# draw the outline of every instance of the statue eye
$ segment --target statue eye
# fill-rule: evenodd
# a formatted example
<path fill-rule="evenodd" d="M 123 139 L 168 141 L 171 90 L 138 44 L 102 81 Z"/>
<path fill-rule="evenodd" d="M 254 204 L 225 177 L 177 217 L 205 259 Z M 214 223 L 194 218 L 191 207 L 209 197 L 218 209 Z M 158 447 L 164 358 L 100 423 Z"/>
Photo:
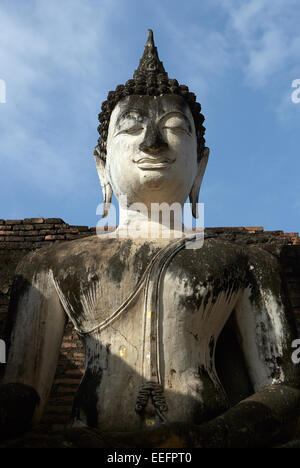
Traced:
<path fill-rule="evenodd" d="M 143 128 L 140 124 L 138 125 L 124 126 L 123 128 L 119 129 L 119 131 L 114 135 L 117 136 L 121 134 L 137 135 L 141 133 L 143 129 Z"/>
<path fill-rule="evenodd" d="M 134 126 L 123 130 L 122 133 L 124 133 L 132 135 L 140 134 L 143 129 L 144 128 L 139 125 L 138 126 Z"/>
<path fill-rule="evenodd" d="M 181 134 L 191 135 L 191 129 L 190 129 L 188 124 L 184 119 L 179 116 L 175 115 L 177 116 L 172 116 L 166 119 L 162 127 L 162 130 L 168 130 L 176 134 Z"/>
<path fill-rule="evenodd" d="M 190 134 L 186 128 L 182 126 L 173 126 L 169 125 L 171 126 L 164 126 L 163 129 L 170 130 L 174 133 L 183 133 L 189 135 L 191 135 Z"/>

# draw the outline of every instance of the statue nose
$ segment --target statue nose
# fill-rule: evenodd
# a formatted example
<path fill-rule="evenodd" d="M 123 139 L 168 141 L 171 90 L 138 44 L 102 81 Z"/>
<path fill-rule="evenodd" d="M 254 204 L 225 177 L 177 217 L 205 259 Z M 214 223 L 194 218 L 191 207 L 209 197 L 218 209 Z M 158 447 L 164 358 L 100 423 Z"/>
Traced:
<path fill-rule="evenodd" d="M 151 126 L 151 127 L 147 129 L 143 142 L 139 145 L 139 149 L 144 152 L 148 154 L 152 154 L 155 155 L 165 151 L 168 149 L 168 144 L 165 142 L 157 129 Z"/>

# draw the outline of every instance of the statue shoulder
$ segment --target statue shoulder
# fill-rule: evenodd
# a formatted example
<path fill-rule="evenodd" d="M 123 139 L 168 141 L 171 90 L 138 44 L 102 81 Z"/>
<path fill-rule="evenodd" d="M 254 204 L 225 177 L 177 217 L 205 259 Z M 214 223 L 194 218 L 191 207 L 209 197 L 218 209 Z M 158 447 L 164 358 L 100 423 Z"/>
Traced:
<path fill-rule="evenodd" d="M 95 258 L 100 262 L 102 257 L 106 257 L 110 252 L 114 253 L 117 248 L 117 246 L 113 239 L 104 238 L 106 236 L 100 237 L 95 235 L 83 238 L 67 241 L 63 241 L 44 246 L 27 254 L 19 263 L 16 269 L 16 275 L 21 275 L 29 279 L 40 272 L 52 270 L 53 272 L 64 269 L 75 268 L 77 263 L 84 263 L 88 266 L 90 259 Z"/>
<path fill-rule="evenodd" d="M 237 241 L 227 240 L 215 237 L 205 239 L 204 244 L 202 249 L 200 249 L 198 254 L 200 258 L 208 258 L 212 257 L 213 259 L 218 258 L 225 263 L 229 262 L 233 262 L 241 260 L 246 261 L 249 265 L 253 264 L 262 268 L 268 265 L 274 269 L 278 269 L 279 265 L 278 257 L 273 253 L 268 250 L 257 245 L 248 245 Z"/>
<path fill-rule="evenodd" d="M 279 258 L 275 254 L 260 246 L 251 244 L 247 245 L 241 243 L 230 241 L 221 241 L 220 242 L 217 248 L 218 241 L 215 241 L 216 253 L 220 258 L 224 258 L 224 264 L 227 271 L 230 265 L 230 270 L 234 271 L 235 270 L 239 271 L 239 276 L 245 278 L 245 284 L 250 284 L 254 285 L 254 289 L 273 291 L 274 296 L 279 297 L 282 291 L 282 273 Z"/>
<path fill-rule="evenodd" d="M 269 252 L 259 247 L 243 245 L 235 242 L 221 239 L 216 237 L 204 239 L 204 243 L 201 248 L 193 249 L 188 248 L 180 251 L 172 261 L 169 268 L 173 273 L 182 271 L 186 275 L 191 278 L 195 278 L 202 283 L 206 284 L 212 281 L 218 283 L 238 282 L 241 287 L 258 278 L 265 283 L 270 281 L 274 284 L 280 282 L 280 267 L 277 258 Z"/>
<path fill-rule="evenodd" d="M 215 237 L 204 238 L 204 242 L 202 246 L 197 248 L 193 248 L 193 244 L 187 244 L 187 248 L 183 249 L 177 256 L 183 264 L 197 265 L 197 268 L 210 269 L 213 265 L 217 268 L 219 266 L 224 266 L 228 264 L 236 264 L 247 257 L 247 249 L 245 249 L 241 246 L 233 242 L 220 239 Z"/>

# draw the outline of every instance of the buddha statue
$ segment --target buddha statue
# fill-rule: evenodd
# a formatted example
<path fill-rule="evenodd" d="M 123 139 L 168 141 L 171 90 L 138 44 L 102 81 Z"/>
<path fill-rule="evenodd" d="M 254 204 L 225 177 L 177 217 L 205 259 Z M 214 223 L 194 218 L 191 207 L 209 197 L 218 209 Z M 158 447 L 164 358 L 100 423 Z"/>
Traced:
<path fill-rule="evenodd" d="M 209 154 L 204 138 L 203 116 L 200 105 L 188 88 L 169 78 L 159 57 L 150 31 L 143 56 L 133 78 L 109 93 L 100 113 L 99 140 L 94 155 L 103 193 L 105 217 L 109 211 L 113 192 L 120 203 L 120 222 L 113 236 L 109 233 L 56 244 L 29 254 L 17 267 L 10 310 L 15 317 L 4 381 L 0 390 L 0 401 L 6 401 L 1 423 L 8 431 L 7 421 L 21 420 L 24 431 L 30 422 L 37 423 L 41 418 L 51 388 L 67 316 L 71 320 L 84 345 L 86 361 L 85 372 L 74 400 L 72 419 L 67 434 L 78 447 L 248 447 L 272 446 L 293 432 L 299 412 L 299 372 L 291 360 L 293 333 L 287 314 L 288 304 L 277 259 L 272 254 L 257 247 L 239 245 L 206 235 L 202 246 L 194 248 L 195 232 L 188 235 L 171 219 L 167 238 L 163 219 L 150 217 L 152 204 L 183 207 L 189 196 L 193 215 L 197 216 L 198 197 Z M 158 236 L 148 236 L 154 226 Z"/>

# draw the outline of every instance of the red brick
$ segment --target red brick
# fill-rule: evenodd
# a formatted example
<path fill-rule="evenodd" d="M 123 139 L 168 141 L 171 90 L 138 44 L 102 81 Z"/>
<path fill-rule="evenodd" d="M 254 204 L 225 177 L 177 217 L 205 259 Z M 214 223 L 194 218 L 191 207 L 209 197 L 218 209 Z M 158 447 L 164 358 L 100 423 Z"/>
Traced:
<path fill-rule="evenodd" d="M 89 231 L 89 227 L 87 226 L 72 226 L 73 229 L 77 229 L 79 231 Z"/>
<path fill-rule="evenodd" d="M 77 366 L 80 367 L 82 366 L 85 361 L 84 355 L 82 353 L 81 360 L 74 360 L 72 363 Z"/>
<path fill-rule="evenodd" d="M 54 230 L 54 226 L 53 224 L 49 224 L 43 223 L 45 224 L 37 224 L 33 225 L 34 229 L 39 230 L 44 229 L 42 230 L 47 229 L 52 231 Z"/>
<path fill-rule="evenodd" d="M 56 406 L 49 405 L 46 409 L 46 414 L 51 413 L 59 413 L 68 414 L 70 413 L 72 409 L 72 405 L 64 406 Z"/>
<path fill-rule="evenodd" d="M 73 342 L 63 342 L 61 346 L 63 348 L 76 348 L 77 346 L 77 344 Z"/>
<path fill-rule="evenodd" d="M 23 224 L 23 220 L 7 220 L 6 219 L 5 224 L 8 225 Z"/>
<path fill-rule="evenodd" d="M 24 220 L 24 224 L 28 223 L 29 224 L 41 224 L 45 222 L 45 218 L 25 218 Z"/>
<path fill-rule="evenodd" d="M 80 381 L 80 379 L 76 378 L 70 379 L 72 378 L 59 378 L 54 380 L 54 384 L 72 385 L 78 385 Z"/>
<path fill-rule="evenodd" d="M 79 376 L 83 375 L 84 371 L 84 369 L 69 369 L 65 371 L 66 375 L 81 375 Z"/>
<path fill-rule="evenodd" d="M 52 240 L 50 241 L 59 240 L 64 240 L 65 238 L 66 237 L 62 235 L 58 235 L 54 234 L 56 235 L 49 235 L 45 236 L 45 240 Z"/>
<path fill-rule="evenodd" d="M 258 226 L 252 227 L 253 226 L 248 226 L 244 228 L 246 229 L 244 230 L 250 231 L 255 231 L 253 232 L 261 231 L 259 232 L 264 231 L 264 228 L 262 226 Z"/>
<path fill-rule="evenodd" d="M 264 231 L 264 234 L 268 234 L 277 236 L 285 234 L 284 233 L 284 231 L 279 230 L 277 231 Z"/>
<path fill-rule="evenodd" d="M 64 220 L 63 220 L 60 218 L 46 218 L 45 221 L 45 223 L 56 224 L 64 224 Z"/>
<path fill-rule="evenodd" d="M 27 236 L 27 237 L 40 235 L 40 231 L 34 230 L 28 230 L 24 231 L 19 231 L 19 235 Z"/>
<path fill-rule="evenodd" d="M 39 235 L 48 235 L 48 234 L 52 235 L 56 233 L 56 231 L 52 229 L 48 230 L 50 229 L 42 229 L 34 232 L 38 232 Z"/>
<path fill-rule="evenodd" d="M 12 231 L 8 231 L 0 230 L 0 234 L 3 235 L 10 236 L 14 236 L 18 235 L 16 232 Z"/>
<path fill-rule="evenodd" d="M 69 395 L 75 395 L 77 388 L 71 387 L 59 386 L 55 391 L 56 394 L 63 394 L 64 396 Z"/>
<path fill-rule="evenodd" d="M 55 232 L 57 232 L 57 234 L 78 234 L 79 232 L 79 230 L 77 229 L 59 229 Z"/>
<path fill-rule="evenodd" d="M 67 395 L 53 396 L 48 399 L 49 403 L 53 403 L 69 401 L 73 402 L 74 397 L 73 393 L 72 395 Z"/>

